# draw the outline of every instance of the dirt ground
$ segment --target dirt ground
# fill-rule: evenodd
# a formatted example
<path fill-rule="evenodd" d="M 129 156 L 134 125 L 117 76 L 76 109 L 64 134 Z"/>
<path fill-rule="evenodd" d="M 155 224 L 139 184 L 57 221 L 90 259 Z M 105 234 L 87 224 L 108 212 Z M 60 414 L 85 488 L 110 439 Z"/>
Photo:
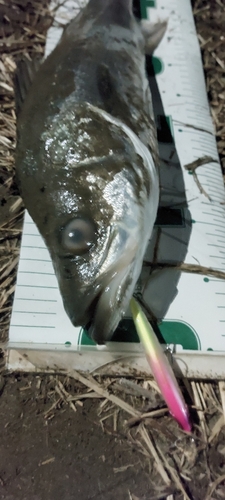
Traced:
<path fill-rule="evenodd" d="M 193 435 L 188 436 L 183 433 L 169 415 L 153 384 L 140 380 L 123 382 L 123 391 L 119 385 L 122 381 L 91 379 L 97 389 L 91 391 L 89 385 L 68 377 L 38 374 L 7 374 L 2 372 L 0 379 L 0 500 L 170 500 L 225 500 L 225 435 L 223 407 L 224 395 L 224 384 L 192 382 L 185 389 L 190 405 L 193 424 Z M 43 53 L 46 30 L 52 21 L 47 12 L 47 1 L 9 0 L 0 0 L 0 34 L 1 68 L 5 87 L 0 87 L 1 101 L 1 114 L 0 118 L 2 137 L 0 160 L 0 193 L 1 201 L 0 224 L 0 259 L 1 263 L 0 316 L 1 327 L 0 340 L 4 340 L 7 336 L 16 277 L 23 208 L 14 179 L 15 107 L 11 89 L 16 58 L 24 51 L 31 56 Z M 193 5 L 200 44 L 202 49 L 208 94 L 215 126 L 218 147 L 222 168 L 225 168 L 224 43 L 225 7 L 223 0 L 194 0 Z M 136 412 L 146 416 L 134 422 Z M 102 398 L 99 393 L 99 384 L 106 392 Z M 119 398 L 116 405 L 110 398 L 113 394 Z M 129 411 L 124 412 L 123 401 L 127 402 Z M 0 373 L 3 358 L 0 352 Z"/>
<path fill-rule="evenodd" d="M 37 376 L 19 377 L 8 377 L 1 399 L 0 481 L 0 498 L 6 500 L 52 500 L 97 499 L 102 500 L 129 499 L 129 491 L 144 499 L 145 493 L 150 493 L 147 467 L 142 467 L 140 457 L 136 449 L 127 443 L 123 435 L 115 432 L 109 427 L 107 431 L 103 432 L 96 410 L 99 406 L 99 402 L 85 401 L 84 406 L 77 406 L 76 412 L 66 407 L 57 409 L 46 415 L 46 411 L 51 407 L 50 382 Z"/>
<path fill-rule="evenodd" d="M 158 499 L 179 500 L 187 499 L 200 500 L 224 498 L 225 462 L 225 443 L 223 426 L 218 426 L 222 416 L 215 408 L 216 395 L 212 402 L 206 400 L 208 416 L 204 424 L 207 434 L 212 436 L 211 444 L 207 445 L 196 412 L 191 413 L 195 431 L 192 436 L 184 434 L 168 414 L 160 396 L 154 390 L 146 392 L 146 397 L 125 394 L 134 391 L 133 382 L 128 383 L 129 390 L 123 387 L 122 400 L 142 414 L 153 411 L 143 424 L 106 399 L 87 391 L 80 382 L 67 377 L 46 375 L 27 375 L 15 374 L 2 377 L 0 406 L 1 416 L 0 461 L 0 500 L 7 500 L 89 500 L 93 499 L 106 500 L 154 500 Z M 108 380 L 101 386 L 111 387 L 110 394 L 114 393 L 115 380 Z M 215 476 L 218 483 L 215 488 Z M 209 390 L 206 383 L 204 390 Z"/>

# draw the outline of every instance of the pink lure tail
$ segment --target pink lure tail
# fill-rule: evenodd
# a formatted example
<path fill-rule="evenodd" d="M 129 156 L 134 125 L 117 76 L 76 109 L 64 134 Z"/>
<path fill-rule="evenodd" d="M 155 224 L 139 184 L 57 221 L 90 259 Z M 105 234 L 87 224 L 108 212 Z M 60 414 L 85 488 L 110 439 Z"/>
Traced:
<path fill-rule="evenodd" d="M 158 385 L 164 399 L 169 409 L 171 414 L 186 432 L 191 432 L 191 425 L 189 419 L 188 410 L 183 398 L 173 371 L 165 354 L 152 328 L 140 306 L 136 300 L 132 297 L 130 304 L 130 306 L 134 321 L 138 334 L 144 346 L 146 357 L 151 369 L 153 375 Z"/>

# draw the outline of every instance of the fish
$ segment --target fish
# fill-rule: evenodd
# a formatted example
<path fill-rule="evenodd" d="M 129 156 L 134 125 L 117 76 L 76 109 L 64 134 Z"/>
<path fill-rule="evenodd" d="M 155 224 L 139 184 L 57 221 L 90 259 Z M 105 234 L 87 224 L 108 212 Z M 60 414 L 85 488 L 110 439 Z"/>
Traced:
<path fill-rule="evenodd" d="M 152 54 L 166 32 L 166 21 L 152 24 L 147 21 L 139 22 L 132 13 L 132 0 L 91 0 L 66 27 L 57 46 L 43 62 L 20 61 L 15 76 L 15 92 L 17 119 L 17 142 L 15 158 L 17 184 L 26 208 L 36 225 L 49 251 L 66 313 L 74 326 L 86 328 L 91 338 L 100 344 L 109 341 L 127 309 L 140 273 L 145 252 L 155 222 L 159 199 L 158 148 L 151 94 L 145 68 L 145 54 Z"/>

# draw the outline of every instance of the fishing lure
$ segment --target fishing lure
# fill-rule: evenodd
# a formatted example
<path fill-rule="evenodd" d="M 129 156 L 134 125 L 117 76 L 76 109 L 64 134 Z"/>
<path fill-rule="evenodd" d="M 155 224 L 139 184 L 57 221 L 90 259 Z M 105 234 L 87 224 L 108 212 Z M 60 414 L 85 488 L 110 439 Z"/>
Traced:
<path fill-rule="evenodd" d="M 149 364 L 154 377 L 158 385 L 164 399 L 169 409 L 171 414 L 174 418 L 186 432 L 191 432 L 191 426 L 189 418 L 188 410 L 178 385 L 177 381 L 166 356 L 152 328 L 138 302 L 133 297 L 130 302 L 130 307 L 135 325 L 140 339 L 144 347 L 147 360 Z"/>

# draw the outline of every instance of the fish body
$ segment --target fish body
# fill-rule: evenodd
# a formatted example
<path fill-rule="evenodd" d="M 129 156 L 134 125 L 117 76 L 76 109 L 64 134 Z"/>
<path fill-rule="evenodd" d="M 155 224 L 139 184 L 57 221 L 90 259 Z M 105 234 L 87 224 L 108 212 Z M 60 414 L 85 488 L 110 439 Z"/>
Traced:
<path fill-rule="evenodd" d="M 145 72 L 145 52 L 152 52 L 162 37 L 165 30 L 165 23 L 154 27 L 140 24 L 133 16 L 131 0 L 92 0 L 66 28 L 58 45 L 42 64 L 34 76 L 29 66 L 23 67 L 23 72 L 16 75 L 16 96 L 18 112 L 17 129 L 16 174 L 21 195 L 49 250 L 58 282 L 65 309 L 73 324 L 88 327 L 90 335 L 99 343 L 109 340 L 127 308 L 140 272 L 146 247 L 152 231 L 158 206 L 159 192 L 157 143 L 150 90 Z"/>

